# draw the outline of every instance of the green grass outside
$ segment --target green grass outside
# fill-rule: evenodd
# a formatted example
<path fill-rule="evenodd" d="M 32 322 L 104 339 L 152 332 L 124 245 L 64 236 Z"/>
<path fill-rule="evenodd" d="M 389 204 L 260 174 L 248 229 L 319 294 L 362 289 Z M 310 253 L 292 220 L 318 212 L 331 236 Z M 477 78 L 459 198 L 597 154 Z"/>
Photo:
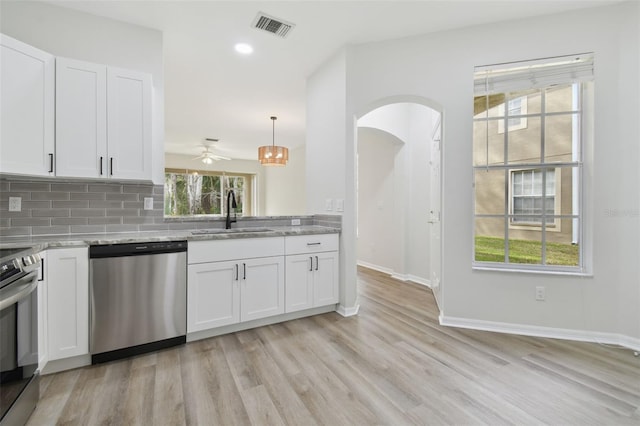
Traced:
<path fill-rule="evenodd" d="M 509 263 L 532 264 L 541 264 L 541 241 L 517 240 L 510 239 L 509 242 Z M 551 265 L 577 266 L 579 259 L 579 246 L 570 244 L 556 243 L 546 242 L 546 264 Z M 504 239 L 494 237 L 476 236 L 475 247 L 475 255 L 476 261 L 499 262 L 504 262 Z"/>

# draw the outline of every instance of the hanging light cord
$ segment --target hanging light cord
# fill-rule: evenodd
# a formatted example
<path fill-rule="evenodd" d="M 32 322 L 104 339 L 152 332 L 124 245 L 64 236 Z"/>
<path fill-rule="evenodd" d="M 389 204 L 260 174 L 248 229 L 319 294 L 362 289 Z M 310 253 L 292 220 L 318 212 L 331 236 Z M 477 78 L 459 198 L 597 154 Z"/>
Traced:
<path fill-rule="evenodd" d="M 275 147 L 275 120 L 278 118 L 274 116 L 271 116 L 272 124 L 272 146 Z"/>

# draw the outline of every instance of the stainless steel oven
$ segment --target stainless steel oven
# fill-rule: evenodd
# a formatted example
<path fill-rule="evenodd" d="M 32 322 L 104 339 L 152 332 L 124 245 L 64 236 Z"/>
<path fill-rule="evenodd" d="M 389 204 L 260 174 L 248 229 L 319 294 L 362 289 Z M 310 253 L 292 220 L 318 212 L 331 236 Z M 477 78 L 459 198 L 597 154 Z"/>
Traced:
<path fill-rule="evenodd" d="M 38 345 L 38 283 L 41 279 L 41 260 L 39 255 L 24 249 L 2 249 L 0 253 L 0 426 L 25 424 L 37 404 L 39 396 Z"/>

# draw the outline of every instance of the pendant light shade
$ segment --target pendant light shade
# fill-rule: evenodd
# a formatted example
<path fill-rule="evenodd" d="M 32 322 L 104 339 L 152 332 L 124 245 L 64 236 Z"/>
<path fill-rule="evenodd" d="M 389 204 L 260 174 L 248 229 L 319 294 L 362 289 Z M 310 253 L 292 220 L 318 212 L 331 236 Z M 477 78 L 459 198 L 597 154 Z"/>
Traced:
<path fill-rule="evenodd" d="M 258 157 L 261 164 L 267 166 L 285 166 L 288 161 L 288 148 L 281 146 L 275 146 L 275 121 L 278 117 L 273 116 L 269 118 L 272 120 L 273 126 L 272 145 L 261 146 L 258 150 Z"/>

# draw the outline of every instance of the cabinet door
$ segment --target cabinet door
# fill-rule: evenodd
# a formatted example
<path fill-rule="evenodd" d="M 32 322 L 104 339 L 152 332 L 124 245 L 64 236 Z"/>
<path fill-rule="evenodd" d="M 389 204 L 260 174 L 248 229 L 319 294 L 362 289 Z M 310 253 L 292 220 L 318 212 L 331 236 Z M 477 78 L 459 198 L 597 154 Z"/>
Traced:
<path fill-rule="evenodd" d="M 49 361 L 75 356 L 88 354 L 88 345 L 89 341 L 88 330 L 88 251 L 85 247 L 47 250 L 47 259 L 48 336 Z"/>
<path fill-rule="evenodd" d="M 151 166 L 152 145 L 151 124 L 152 113 L 151 90 L 151 76 L 147 74 L 109 67 L 107 71 L 107 147 L 109 159 L 108 163 L 109 176 L 115 178 L 148 180 L 152 179 Z"/>
<path fill-rule="evenodd" d="M 106 148 L 106 139 L 107 135 L 106 122 L 107 117 L 106 106 L 106 66 L 57 57 L 56 62 L 56 175 L 67 177 L 89 177 L 94 178 L 106 176 L 107 155 Z"/>
<path fill-rule="evenodd" d="M 285 313 L 293 312 L 301 310 L 308 309 L 313 307 L 313 264 L 314 258 L 310 255 L 294 255 L 292 256 L 286 256 L 285 303 Z"/>
<path fill-rule="evenodd" d="M 44 176 L 53 175 L 54 133 L 54 91 L 55 61 L 54 56 L 7 36 L 0 34 L 0 172 Z"/>
<path fill-rule="evenodd" d="M 240 291 L 239 284 L 240 274 L 238 262 L 213 262 L 188 266 L 187 299 L 187 333 L 195 332 L 240 322 Z"/>
<path fill-rule="evenodd" d="M 240 266 L 241 292 L 241 321 L 248 321 L 284 313 L 284 256 L 271 257 L 243 260 L 238 262 Z"/>
<path fill-rule="evenodd" d="M 315 307 L 338 303 L 339 299 L 339 280 L 338 276 L 339 270 L 339 261 L 338 252 L 325 252 L 314 254 L 314 291 L 314 301 L 313 306 Z"/>

